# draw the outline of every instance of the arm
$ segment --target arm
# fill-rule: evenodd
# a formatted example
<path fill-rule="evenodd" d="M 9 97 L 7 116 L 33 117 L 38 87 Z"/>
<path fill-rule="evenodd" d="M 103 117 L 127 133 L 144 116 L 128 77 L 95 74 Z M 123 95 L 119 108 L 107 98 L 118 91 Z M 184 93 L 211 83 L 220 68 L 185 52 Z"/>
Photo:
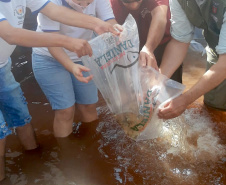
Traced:
<path fill-rule="evenodd" d="M 156 8 L 152 10 L 151 15 L 152 15 L 152 19 L 149 30 L 147 38 L 147 40 L 140 53 L 140 61 L 142 66 L 151 66 L 157 70 L 158 70 L 158 68 L 156 60 L 154 55 L 154 51 L 157 47 L 161 41 L 164 35 L 166 27 L 167 21 L 167 16 L 168 6 L 164 5 L 160 5 L 162 6 L 157 6 Z"/>
<path fill-rule="evenodd" d="M 197 99 L 201 96 L 217 86 L 226 79 L 226 62 L 225 64 L 226 58 L 225 44 L 226 32 L 226 12 L 224 15 L 224 22 L 221 29 L 218 46 L 216 47 L 217 53 L 218 51 L 219 57 L 217 63 L 211 67 L 195 85 L 190 89 L 186 92 L 180 96 L 176 98 L 167 104 L 163 108 L 159 110 L 159 114 L 158 114 L 160 118 L 167 119 L 172 118 L 178 116 L 185 111 L 186 107 Z M 181 8 L 177 1 L 170 0 L 172 17 L 174 25 L 172 30 L 173 30 L 171 34 L 179 40 L 185 38 L 185 42 L 191 40 L 191 38 L 193 27 L 189 22 L 181 9 Z M 179 46 L 174 48 L 175 52 L 171 55 L 176 57 L 173 61 L 171 58 L 171 62 L 177 61 L 177 56 L 183 61 L 183 56 L 186 49 L 184 45 L 184 50 L 180 51 L 180 44 L 183 49 L 183 43 L 176 45 Z M 173 68 L 169 63 L 168 66 L 170 71 L 167 72 L 167 68 L 166 61 L 167 55 L 161 65 L 161 69 L 162 73 L 167 75 L 169 78 L 172 74 L 172 72 L 176 67 Z M 174 44 L 179 41 L 173 40 Z M 171 45 L 172 49 L 173 49 L 174 45 Z M 179 61 L 177 65 L 179 67 Z M 183 30 L 183 32 L 180 31 Z M 165 57 L 165 52 L 164 55 Z"/>
<path fill-rule="evenodd" d="M 194 86 L 186 92 L 180 96 L 176 98 L 167 104 L 166 104 L 164 108 L 160 109 L 158 115 L 160 118 L 167 119 L 173 118 L 178 116 L 184 112 L 188 105 L 195 101 L 197 99 L 201 96 L 217 86 L 226 79 L 226 72 L 225 74 L 226 68 L 226 54 L 221 54 L 223 55 L 219 55 L 219 58 L 217 63 L 210 68 Z"/>
<path fill-rule="evenodd" d="M 88 55 L 92 56 L 92 50 L 87 41 L 79 39 L 74 39 L 63 35 L 47 33 L 40 33 L 24 29 L 12 27 L 8 22 L 9 21 L 2 21 L 0 24 L 1 29 L 0 30 L 0 37 L 6 41 L 8 43 L 14 45 L 19 45 L 27 47 L 49 47 L 54 46 L 59 47 L 63 47 L 69 50 L 78 54 L 78 56 Z"/>
<path fill-rule="evenodd" d="M 160 67 L 160 72 L 170 78 L 177 69 L 182 63 L 184 59 L 186 56 L 188 48 L 190 43 L 184 43 L 176 40 L 172 38 L 169 43 L 168 43 L 164 53 Z"/>
<path fill-rule="evenodd" d="M 170 78 L 176 70 L 182 63 L 185 57 L 191 40 L 192 40 L 194 31 L 194 27 L 189 21 L 185 13 L 178 2 L 179 1 L 171 0 L 168 2 L 170 3 L 171 19 L 171 34 L 172 38 L 169 43 L 168 43 L 164 53 L 160 67 L 160 72 Z"/>
<path fill-rule="evenodd" d="M 119 34 L 114 28 L 112 25 L 99 19 L 95 17 L 90 16 L 71 10 L 68 8 L 61 6 L 59 6 L 51 2 L 47 4 L 40 12 L 52 19 L 52 20 L 60 22 L 67 25 L 73 26 L 90 29 L 94 31 L 99 34 L 101 34 L 107 32 L 111 32 L 116 35 L 120 35 Z"/>
<path fill-rule="evenodd" d="M 72 61 L 62 48 L 58 47 L 49 47 L 48 49 L 52 56 L 60 63 L 65 67 L 65 69 L 72 73 L 78 80 L 82 82 L 87 83 L 91 80 L 92 80 L 93 76 L 83 77 L 82 72 L 83 71 L 89 71 L 89 69 L 84 66 L 78 64 L 74 64 Z M 120 30 L 121 28 L 119 24 L 118 26 L 115 19 L 111 19 L 111 20 L 106 21 L 113 25 L 117 25 L 116 27 L 116 28 Z M 53 33 L 59 35 L 60 35 L 55 32 Z M 90 46 L 89 44 L 89 48 L 92 50 Z M 78 39 L 76 40 L 80 40 L 82 39 Z M 80 57 L 79 55 L 78 57 Z"/>

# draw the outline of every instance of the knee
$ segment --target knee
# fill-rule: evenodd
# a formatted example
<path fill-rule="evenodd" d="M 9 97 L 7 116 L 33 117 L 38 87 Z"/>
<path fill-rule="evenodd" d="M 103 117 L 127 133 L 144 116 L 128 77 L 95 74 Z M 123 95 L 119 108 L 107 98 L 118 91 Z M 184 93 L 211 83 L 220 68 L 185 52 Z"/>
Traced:
<path fill-rule="evenodd" d="M 95 120 L 98 119 L 96 108 L 96 105 L 95 104 L 91 104 L 89 105 L 80 105 L 79 107 L 80 117 L 82 122 L 90 122 Z"/>
<path fill-rule="evenodd" d="M 58 119 L 66 121 L 72 120 L 74 116 L 74 106 L 66 109 L 58 110 L 55 111 L 55 117 Z"/>

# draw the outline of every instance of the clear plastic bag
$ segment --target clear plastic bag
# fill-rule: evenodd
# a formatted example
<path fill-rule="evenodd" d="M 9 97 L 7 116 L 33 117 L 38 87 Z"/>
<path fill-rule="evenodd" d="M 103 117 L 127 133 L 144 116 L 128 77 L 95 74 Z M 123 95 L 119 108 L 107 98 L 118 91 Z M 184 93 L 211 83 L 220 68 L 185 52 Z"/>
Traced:
<path fill-rule="evenodd" d="M 106 102 L 111 112 L 114 113 L 116 119 L 128 136 L 134 139 L 149 139 L 154 137 L 146 133 L 146 127 L 151 124 L 152 117 L 157 107 L 161 104 L 179 95 L 184 89 L 184 85 L 169 79 L 152 68 L 141 68 L 138 66 L 139 54 L 139 37 L 136 23 L 133 17 L 130 14 L 123 25 L 123 31 L 119 37 L 115 36 L 110 33 L 105 33 L 89 41 L 89 43 L 94 51 L 92 57 L 86 56 L 82 57 L 83 64 L 92 70 L 90 72 L 94 77 L 93 79 L 96 85 Z"/>

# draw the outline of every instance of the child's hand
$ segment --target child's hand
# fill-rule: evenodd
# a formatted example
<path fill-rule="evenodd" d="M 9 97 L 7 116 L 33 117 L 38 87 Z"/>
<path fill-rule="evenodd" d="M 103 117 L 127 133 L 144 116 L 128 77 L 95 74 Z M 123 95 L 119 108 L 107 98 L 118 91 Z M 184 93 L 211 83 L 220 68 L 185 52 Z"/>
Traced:
<path fill-rule="evenodd" d="M 76 53 L 79 58 L 86 55 L 92 56 L 92 49 L 88 42 L 88 41 L 81 39 L 71 39 L 73 38 L 69 39 L 72 41 L 69 43 L 64 43 L 66 44 L 70 44 L 70 45 L 69 49 L 68 47 L 65 47 L 65 48 L 70 50 L 71 51 Z"/>
<path fill-rule="evenodd" d="M 122 32 L 123 30 L 123 26 L 119 24 L 115 24 L 113 25 L 114 29 L 115 29 L 119 32 Z"/>
<path fill-rule="evenodd" d="M 72 72 L 73 74 L 76 78 L 77 79 L 82 82 L 87 83 L 91 80 L 92 80 L 93 76 L 94 75 L 92 75 L 85 77 L 83 76 L 82 71 L 86 71 L 86 72 L 90 71 L 90 69 L 86 67 L 79 64 L 73 64 Z"/>
<path fill-rule="evenodd" d="M 117 24 L 113 25 L 108 22 L 105 22 L 101 20 L 99 20 L 99 25 L 98 23 L 94 30 L 98 35 L 100 35 L 106 32 L 110 32 L 117 36 L 119 36 L 122 31 L 122 26 L 121 26 Z"/>

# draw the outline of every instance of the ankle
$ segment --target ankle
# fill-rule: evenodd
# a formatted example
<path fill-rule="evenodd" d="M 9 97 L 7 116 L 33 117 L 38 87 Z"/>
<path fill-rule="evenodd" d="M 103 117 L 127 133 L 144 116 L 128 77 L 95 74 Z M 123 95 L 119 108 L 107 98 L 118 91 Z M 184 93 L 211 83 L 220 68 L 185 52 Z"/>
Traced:
<path fill-rule="evenodd" d="M 96 120 L 89 122 L 80 122 L 75 125 L 74 126 L 73 133 L 77 136 L 75 137 L 83 138 L 89 136 L 87 137 L 91 137 L 97 135 L 98 135 L 97 126 L 98 128 L 99 123 L 99 119 L 96 119 Z"/>

